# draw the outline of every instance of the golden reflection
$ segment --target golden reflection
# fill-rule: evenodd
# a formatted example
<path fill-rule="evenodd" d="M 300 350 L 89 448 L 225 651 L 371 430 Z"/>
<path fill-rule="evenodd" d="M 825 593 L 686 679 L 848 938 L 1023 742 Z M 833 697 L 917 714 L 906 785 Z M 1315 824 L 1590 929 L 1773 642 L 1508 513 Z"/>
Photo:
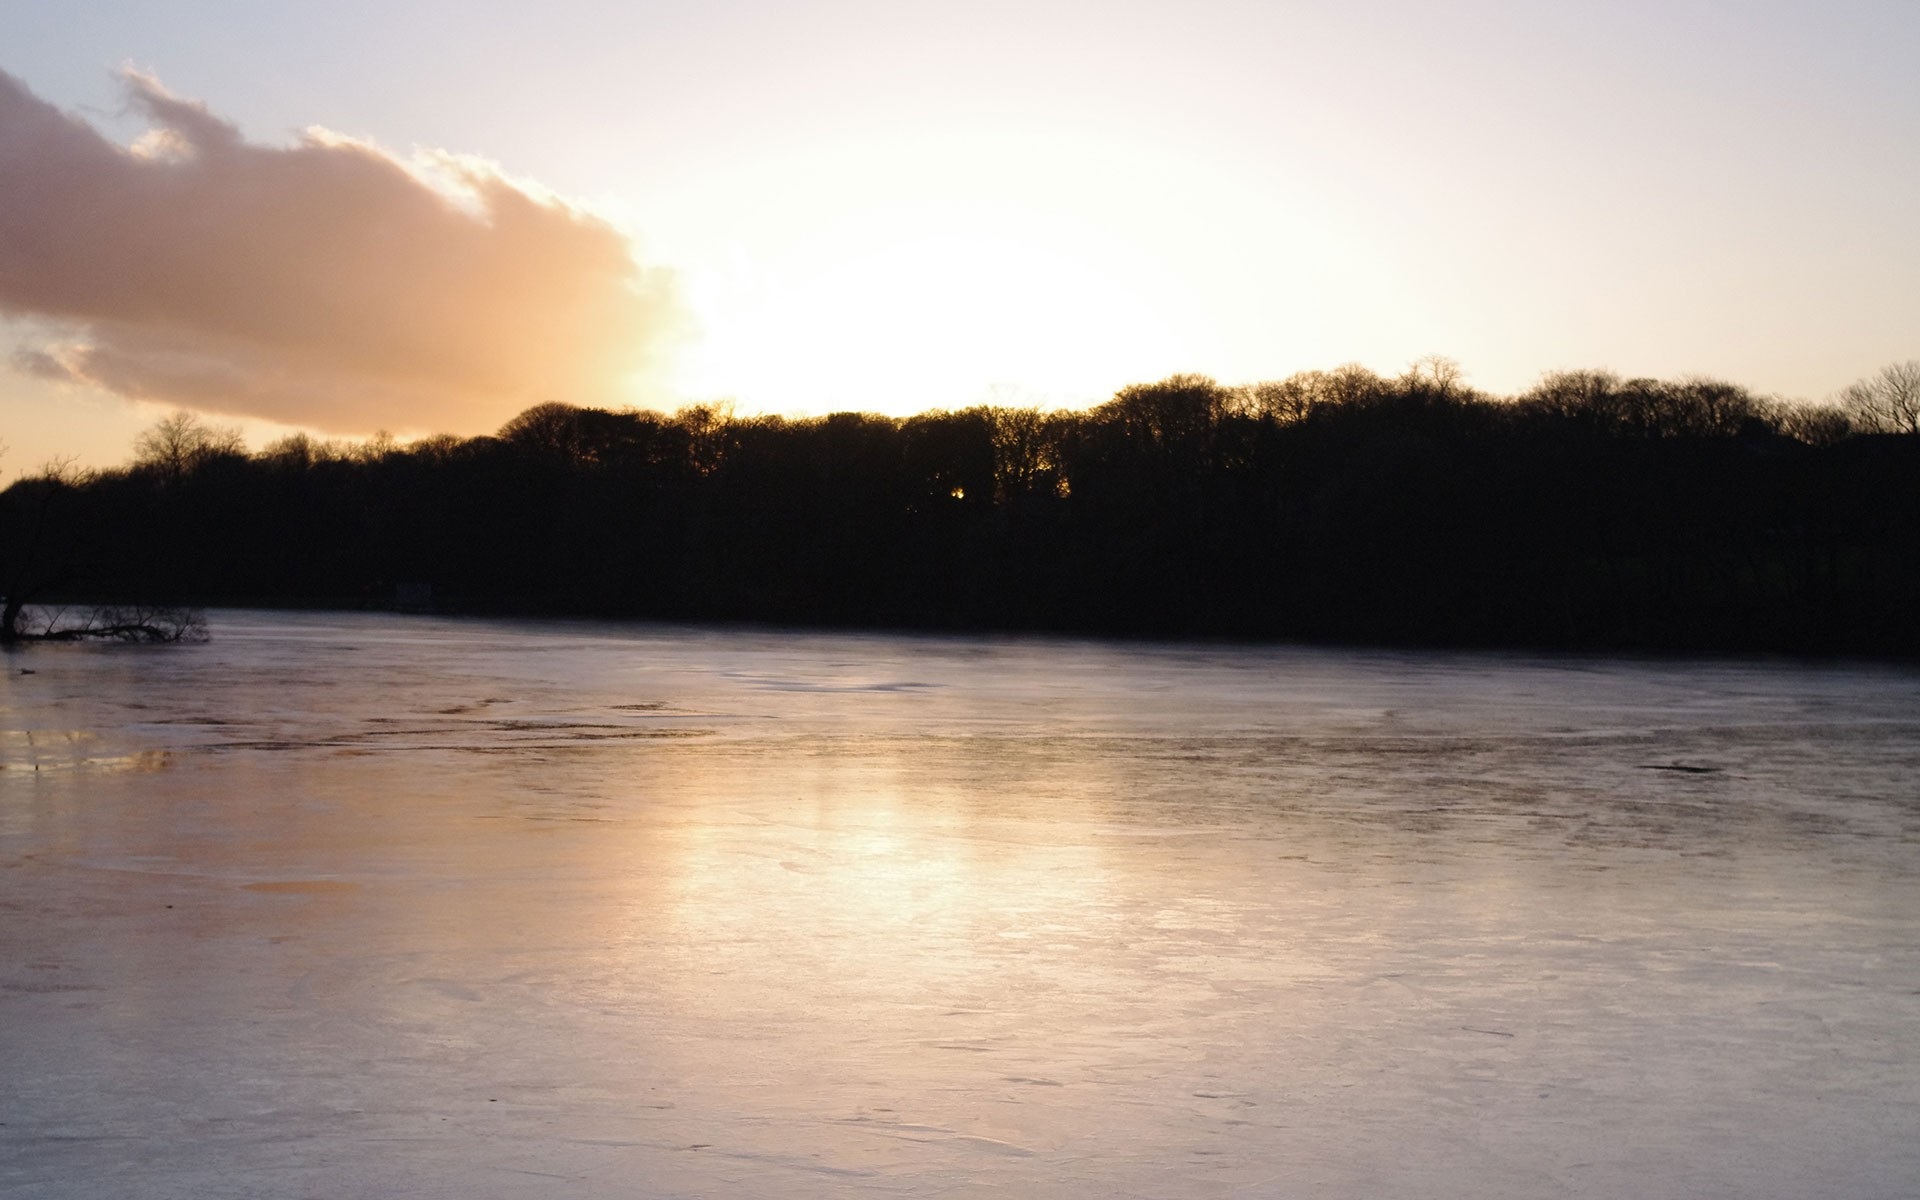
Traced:
<path fill-rule="evenodd" d="M 350 881 L 330 879 L 301 879 L 295 880 L 251 882 L 243 885 L 244 890 L 262 893 L 296 895 L 320 895 L 346 893 L 358 891 L 361 885 Z"/>
<path fill-rule="evenodd" d="M 990 810 L 996 797 L 913 784 L 904 764 L 875 771 L 869 763 L 822 767 L 804 783 L 812 796 L 777 806 L 755 804 L 749 821 L 699 822 L 676 830 L 661 868 L 672 877 L 647 910 L 633 907 L 627 914 L 635 924 L 668 924 L 661 941 L 704 957 L 673 976 L 689 989 L 678 1002 L 707 1015 L 751 1021 L 799 1011 L 857 1017 L 873 1005 L 904 1005 L 929 1013 L 992 1005 L 1008 989 L 1045 990 L 1059 951 L 1098 944 L 1109 934 L 1114 906 L 1101 850 L 1080 837 L 1051 839 Z"/>
<path fill-rule="evenodd" d="M 99 771 L 140 773 L 163 770 L 173 765 L 173 751 L 152 749 L 126 753 L 103 753 L 98 734 L 93 730 L 70 729 L 66 730 L 0 730 L 0 771 L 26 773 L 83 769 Z"/>

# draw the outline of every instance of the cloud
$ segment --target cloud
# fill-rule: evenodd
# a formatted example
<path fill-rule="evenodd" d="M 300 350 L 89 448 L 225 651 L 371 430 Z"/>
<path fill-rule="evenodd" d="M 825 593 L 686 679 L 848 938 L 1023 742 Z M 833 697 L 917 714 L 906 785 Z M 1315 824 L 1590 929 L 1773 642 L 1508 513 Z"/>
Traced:
<path fill-rule="evenodd" d="M 339 431 L 488 429 L 534 402 L 616 403 L 627 399 L 626 384 L 661 364 L 681 334 L 682 320 L 670 275 L 636 265 L 629 242 L 607 223 L 469 157 L 433 152 L 406 162 L 369 143 L 314 128 L 285 148 L 248 143 L 233 124 L 131 69 L 123 74 L 131 106 L 151 127 L 132 147 L 121 147 L 0 72 L 0 314 L 52 324 L 60 338 L 13 354 L 13 367 L 34 376 L 88 382 L 122 395 Z"/>

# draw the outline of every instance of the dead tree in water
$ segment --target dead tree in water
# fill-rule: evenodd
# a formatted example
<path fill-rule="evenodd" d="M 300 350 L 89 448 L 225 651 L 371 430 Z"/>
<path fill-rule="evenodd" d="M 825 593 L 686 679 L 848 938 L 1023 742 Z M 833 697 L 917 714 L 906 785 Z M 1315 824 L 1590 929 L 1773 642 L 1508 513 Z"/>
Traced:
<path fill-rule="evenodd" d="M 74 623 L 65 623 L 59 615 L 50 619 L 44 631 L 34 636 L 37 641 L 81 641 L 85 640 L 157 643 L 204 641 L 208 637 L 204 617 L 199 609 L 165 606 L 135 605 L 131 606 L 102 606 L 89 609 Z"/>
<path fill-rule="evenodd" d="M 48 551 L 50 518 L 58 498 L 65 492 L 88 481 L 68 460 L 55 460 L 36 476 L 20 481 L 0 495 L 0 588 L 0 646 L 37 641 L 109 641 L 159 643 L 206 640 L 205 617 L 197 609 L 151 604 L 92 606 L 76 610 L 59 608 L 49 612 L 33 603 L 38 596 L 76 584 L 80 574 L 70 561 Z"/>
<path fill-rule="evenodd" d="M 56 498 L 78 479 L 70 461 L 57 460 L 48 464 L 38 476 L 22 480 L 0 494 L 0 587 L 4 587 L 4 597 L 0 599 L 0 645 L 28 639 L 21 625 L 32 597 L 64 582 L 60 571 L 42 565 L 42 550 L 50 513 Z"/>

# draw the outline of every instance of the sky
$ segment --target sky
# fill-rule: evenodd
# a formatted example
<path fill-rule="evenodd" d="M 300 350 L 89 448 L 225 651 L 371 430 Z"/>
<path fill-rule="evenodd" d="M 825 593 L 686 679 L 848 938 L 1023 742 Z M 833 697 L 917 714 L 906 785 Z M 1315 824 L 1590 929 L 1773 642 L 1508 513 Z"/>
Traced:
<path fill-rule="evenodd" d="M 1818 400 L 1920 348 L 1920 3 L 1907 0 L 1579 3 L 1415 0 L 828 2 L 250 3 L 239 0 L 0 0 L 0 478 L 66 455 L 89 467 L 125 462 L 137 432 L 179 406 L 240 426 L 254 446 L 294 428 L 335 436 L 487 432 L 540 401 L 664 407 L 726 399 L 741 413 L 912 412 L 985 403 L 1077 406 L 1179 371 L 1242 384 L 1355 361 L 1391 375 L 1431 353 L 1456 359 L 1473 385 L 1510 395 L 1559 368 L 1725 378 L 1767 394 Z"/>

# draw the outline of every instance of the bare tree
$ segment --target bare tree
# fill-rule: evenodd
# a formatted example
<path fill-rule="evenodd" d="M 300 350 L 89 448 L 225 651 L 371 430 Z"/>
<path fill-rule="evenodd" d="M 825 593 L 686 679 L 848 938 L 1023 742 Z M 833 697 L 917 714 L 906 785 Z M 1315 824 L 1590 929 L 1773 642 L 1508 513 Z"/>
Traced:
<path fill-rule="evenodd" d="M 1436 353 L 1423 356 L 1410 364 L 1402 380 L 1407 387 L 1440 396 L 1450 396 L 1466 391 L 1464 370 L 1456 360 Z"/>
<path fill-rule="evenodd" d="M 1852 384 L 1841 393 L 1841 403 L 1858 428 L 1871 432 L 1920 434 L 1920 360 L 1908 360 L 1885 367 L 1876 375 Z"/>
<path fill-rule="evenodd" d="M 1774 400 L 1767 402 L 1767 420 L 1783 434 L 1808 445 L 1824 446 L 1843 441 L 1853 433 L 1852 423 L 1847 413 L 1832 405 Z"/>
<path fill-rule="evenodd" d="M 52 623 L 44 636 L 47 640 L 62 641 L 97 640 L 149 643 L 193 642 L 209 640 L 203 612 L 196 608 L 155 605 L 132 605 L 128 606 L 102 606 L 89 609 L 77 624 Z"/>
<path fill-rule="evenodd" d="M 1239 390 L 1239 406 L 1246 415 L 1280 424 L 1292 424 L 1305 418 L 1316 401 L 1316 381 L 1309 373 L 1298 373 L 1282 381 L 1266 381 L 1244 386 Z"/>
<path fill-rule="evenodd" d="M 1195 448 L 1208 438 L 1233 402 L 1234 393 L 1207 376 L 1189 373 L 1173 375 L 1156 383 L 1124 386 L 1096 412 L 1118 419 L 1128 436 L 1162 449 L 1178 447 Z"/>
<path fill-rule="evenodd" d="M 211 425 L 195 413 L 181 410 L 163 418 L 135 439 L 135 465 L 156 469 L 171 480 L 178 481 L 216 458 L 246 453 L 244 440 L 238 427 Z"/>
<path fill-rule="evenodd" d="M 674 420 L 690 434 L 690 451 L 695 471 L 702 476 L 713 474 L 727 453 L 729 430 L 735 424 L 734 402 L 730 399 L 682 407 L 676 412 Z"/>
<path fill-rule="evenodd" d="M 1047 415 L 1037 407 L 1018 408 L 987 408 L 985 412 L 990 423 L 995 462 L 995 482 L 998 499 L 1003 503 L 1039 490 L 1044 479 L 1047 492 L 1055 491 L 1059 467 Z"/>
<path fill-rule="evenodd" d="M 199 609 L 152 604 L 92 606 L 75 609 L 43 604 L 39 598 L 74 586 L 83 580 L 84 568 L 50 544 L 58 539 L 49 532 L 54 510 L 68 493 L 86 486 L 96 477 L 69 457 L 50 460 L 37 474 L 22 479 L 0 494 L 0 616 L 0 645 L 40 641 L 107 640 L 129 642 L 203 641 L 208 633 Z"/>
<path fill-rule="evenodd" d="M 69 571 L 46 561 L 45 544 L 50 512 L 60 496 L 75 486 L 85 482 L 88 476 L 76 467 L 73 458 L 57 458 L 48 462 L 37 476 L 22 479 L 0 495 L 0 556 L 0 632 L 0 645 L 24 639 L 24 621 L 29 603 L 40 593 L 65 583 Z"/>

